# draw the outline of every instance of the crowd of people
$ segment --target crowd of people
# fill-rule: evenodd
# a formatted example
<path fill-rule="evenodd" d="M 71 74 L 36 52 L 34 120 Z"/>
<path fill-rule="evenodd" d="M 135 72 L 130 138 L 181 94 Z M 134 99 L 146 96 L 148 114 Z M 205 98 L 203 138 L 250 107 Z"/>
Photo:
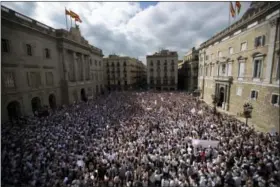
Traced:
<path fill-rule="evenodd" d="M 280 183 L 279 143 L 277 138 L 278 134 L 261 133 L 230 116 L 223 114 L 213 114 L 213 110 L 203 102 L 188 94 L 176 92 L 115 92 L 95 100 L 64 106 L 52 112 L 47 117 L 29 117 L 19 121 L 20 125 L 2 124 L 1 138 L 2 142 L 1 159 L 1 182 L 3 186 L 28 187 L 104 187 L 214 187 L 254 187 L 277 187 Z M 204 140 L 204 144 L 194 144 L 194 140 Z"/>

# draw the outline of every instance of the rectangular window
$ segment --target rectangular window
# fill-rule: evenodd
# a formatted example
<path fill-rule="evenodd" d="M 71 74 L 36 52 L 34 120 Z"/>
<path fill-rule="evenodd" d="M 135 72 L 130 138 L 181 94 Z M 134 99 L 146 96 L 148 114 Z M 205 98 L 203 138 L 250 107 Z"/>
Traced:
<path fill-rule="evenodd" d="M 236 91 L 236 95 L 238 96 L 242 96 L 242 88 L 240 87 L 238 87 Z"/>
<path fill-rule="evenodd" d="M 265 35 L 261 35 L 263 36 L 259 36 L 255 38 L 255 47 L 258 47 L 266 45 L 265 44 Z"/>
<path fill-rule="evenodd" d="M 215 59 L 214 58 L 214 54 L 211 54 L 211 60 Z"/>
<path fill-rule="evenodd" d="M 4 52 L 8 53 L 10 51 L 9 48 L 9 40 L 5 39 L 1 39 L 2 45 L 2 52 Z"/>
<path fill-rule="evenodd" d="M 47 48 L 45 48 L 45 58 L 49 59 L 50 57 L 50 50 Z"/>
<path fill-rule="evenodd" d="M 247 42 L 243 42 L 242 44 L 241 42 L 241 51 L 245 51 L 247 48 Z"/>
<path fill-rule="evenodd" d="M 209 58 L 208 54 L 207 56 L 206 54 L 206 60 L 210 59 Z"/>
<path fill-rule="evenodd" d="M 205 69 L 205 76 L 208 76 L 208 66 L 206 66 Z"/>
<path fill-rule="evenodd" d="M 41 86 L 41 81 L 40 72 L 30 72 L 28 78 L 28 85 L 32 88 L 39 88 L 37 87 Z"/>
<path fill-rule="evenodd" d="M 30 44 L 26 44 L 26 51 L 28 56 L 32 56 L 32 46 Z"/>
<path fill-rule="evenodd" d="M 254 65 L 253 78 L 260 78 L 261 76 L 262 61 L 262 59 L 254 59 Z"/>
<path fill-rule="evenodd" d="M 229 49 L 229 54 L 232 55 L 233 53 L 233 48 L 231 46 Z"/>
<path fill-rule="evenodd" d="M 243 78 L 244 77 L 245 69 L 245 63 L 242 61 L 239 62 L 238 76 L 238 77 Z"/>
<path fill-rule="evenodd" d="M 4 84 L 5 88 L 15 88 L 15 79 L 14 79 L 15 77 L 14 72 L 4 72 L 4 77 L 3 75 L 4 79 Z"/>
<path fill-rule="evenodd" d="M 220 51 L 219 50 L 218 55 L 219 58 L 222 57 L 222 52 Z"/>
<path fill-rule="evenodd" d="M 251 97 L 250 95 L 251 99 L 257 100 L 258 96 L 258 91 L 254 90 L 251 91 Z"/>
<path fill-rule="evenodd" d="M 29 86 L 31 86 L 31 80 L 30 82 L 29 72 L 26 72 L 27 84 Z"/>
<path fill-rule="evenodd" d="M 203 54 L 201 54 L 200 57 L 200 61 L 203 61 Z"/>
<path fill-rule="evenodd" d="M 280 99 L 278 94 L 272 94 L 271 103 L 275 106 L 279 106 L 280 104 Z"/>
<path fill-rule="evenodd" d="M 46 85 L 50 86 L 53 85 L 53 73 L 51 72 L 47 72 L 45 73 L 46 77 Z"/>

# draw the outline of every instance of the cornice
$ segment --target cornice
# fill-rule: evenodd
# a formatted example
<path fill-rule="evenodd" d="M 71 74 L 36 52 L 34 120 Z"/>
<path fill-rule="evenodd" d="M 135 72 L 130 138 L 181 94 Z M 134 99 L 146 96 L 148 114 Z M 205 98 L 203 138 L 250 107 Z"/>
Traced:
<path fill-rule="evenodd" d="M 254 21 L 263 19 L 266 16 L 270 13 L 280 8 L 280 2 L 269 2 L 264 8 L 260 8 L 256 11 L 250 15 L 246 18 L 242 18 L 238 21 L 227 28 L 223 30 L 206 41 L 200 45 L 199 50 L 200 50 L 214 44 L 215 43 L 219 41 L 223 38 L 243 28 L 249 24 L 254 22 Z M 275 24 L 274 20 L 272 20 L 271 25 Z"/>

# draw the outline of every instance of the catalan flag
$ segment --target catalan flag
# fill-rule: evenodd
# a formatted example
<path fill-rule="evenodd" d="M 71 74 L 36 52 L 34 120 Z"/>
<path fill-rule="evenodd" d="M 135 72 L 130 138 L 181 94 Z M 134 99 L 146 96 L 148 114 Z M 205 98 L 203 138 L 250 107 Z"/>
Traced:
<path fill-rule="evenodd" d="M 232 2 L 230 2 L 230 12 L 232 17 L 235 17 L 235 13 L 236 15 L 235 10 L 233 6 Z"/>
<path fill-rule="evenodd" d="M 237 11 L 238 15 L 239 14 L 241 9 L 241 3 L 238 1 L 237 0 L 235 4 Z"/>
<path fill-rule="evenodd" d="M 78 16 L 77 18 L 76 16 L 75 21 L 78 22 L 82 23 L 82 21 Z"/>

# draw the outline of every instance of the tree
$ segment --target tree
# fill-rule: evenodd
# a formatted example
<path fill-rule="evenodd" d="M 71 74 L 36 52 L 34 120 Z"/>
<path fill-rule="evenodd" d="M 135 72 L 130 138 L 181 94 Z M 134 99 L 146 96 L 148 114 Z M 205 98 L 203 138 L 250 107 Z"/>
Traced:
<path fill-rule="evenodd" d="M 246 127 L 248 123 L 248 118 L 251 118 L 253 107 L 251 103 L 247 102 L 243 105 L 243 115 L 246 119 Z"/>

